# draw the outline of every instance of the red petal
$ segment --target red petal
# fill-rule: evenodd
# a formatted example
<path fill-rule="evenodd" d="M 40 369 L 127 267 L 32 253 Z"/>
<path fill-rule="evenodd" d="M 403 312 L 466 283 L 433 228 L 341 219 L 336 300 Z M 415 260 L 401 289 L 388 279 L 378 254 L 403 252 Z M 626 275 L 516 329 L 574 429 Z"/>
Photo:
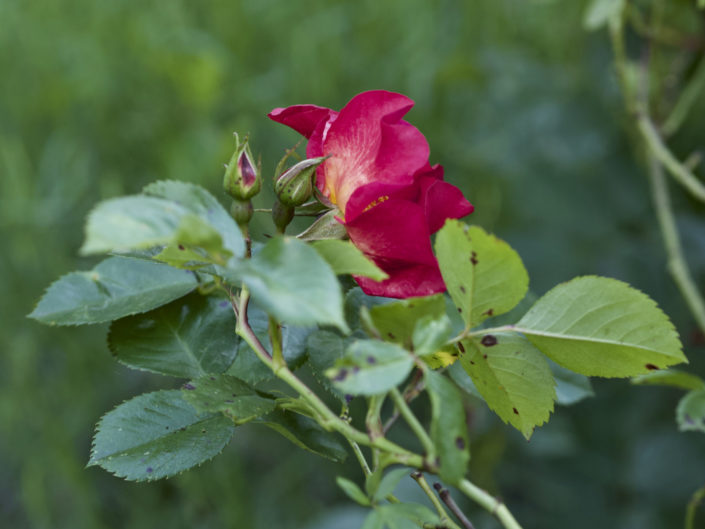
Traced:
<path fill-rule="evenodd" d="M 391 276 L 386 280 L 379 282 L 374 281 L 369 278 L 354 276 L 355 279 L 365 293 L 369 295 L 396 298 L 405 298 L 429 295 L 445 291 L 446 287 L 437 266 L 411 264 L 406 267 L 386 271 Z"/>
<path fill-rule="evenodd" d="M 403 95 L 384 91 L 370 91 L 357 95 L 342 109 L 323 140 L 323 152 L 332 156 L 325 164 L 326 187 L 343 212 L 349 198 L 357 188 L 374 181 L 409 185 L 413 180 L 413 175 L 428 163 L 429 149 L 426 139 L 416 128 L 400 119 L 413 105 L 413 101 Z"/>
<path fill-rule="evenodd" d="M 406 200 L 390 199 L 362 212 L 353 220 L 344 224 L 352 241 L 360 250 L 380 263 L 388 263 L 391 267 L 406 263 L 414 263 L 435 266 L 436 260 L 431 248 L 429 231 L 423 209 L 419 205 Z"/>
<path fill-rule="evenodd" d="M 430 233 L 434 233 L 440 229 L 448 218 L 456 219 L 461 218 L 473 212 L 474 208 L 472 204 L 466 199 L 458 188 L 448 183 L 430 176 L 422 176 L 419 181 L 421 192 L 419 202 L 424 211 L 427 220 Z"/>
<path fill-rule="evenodd" d="M 269 113 L 268 117 L 274 121 L 283 124 L 292 128 L 307 138 L 310 138 L 320 121 L 327 120 L 333 111 L 327 108 L 314 105 L 296 105 L 283 108 L 276 108 Z"/>
<path fill-rule="evenodd" d="M 359 215 L 367 210 L 391 199 L 399 199 L 414 202 L 419 192 L 418 186 L 413 184 L 392 184 L 380 182 L 373 182 L 356 189 L 350 197 L 347 203 L 345 213 L 345 218 L 348 222 L 352 222 Z"/>

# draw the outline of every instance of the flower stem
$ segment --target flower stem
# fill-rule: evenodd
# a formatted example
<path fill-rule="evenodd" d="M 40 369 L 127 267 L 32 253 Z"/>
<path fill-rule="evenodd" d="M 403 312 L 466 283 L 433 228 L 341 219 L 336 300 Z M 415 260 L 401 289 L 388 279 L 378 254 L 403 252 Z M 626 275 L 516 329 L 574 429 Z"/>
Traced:
<path fill-rule="evenodd" d="M 489 494 L 466 479 L 463 479 L 454 485 L 468 497 L 477 503 L 488 511 L 498 519 L 506 529 L 522 529 L 504 503 Z"/>
<path fill-rule="evenodd" d="M 393 388 L 389 393 L 389 394 L 397 409 L 421 443 L 429 460 L 434 460 L 436 451 L 434 443 L 428 435 L 425 430 L 411 410 L 397 388 Z"/>

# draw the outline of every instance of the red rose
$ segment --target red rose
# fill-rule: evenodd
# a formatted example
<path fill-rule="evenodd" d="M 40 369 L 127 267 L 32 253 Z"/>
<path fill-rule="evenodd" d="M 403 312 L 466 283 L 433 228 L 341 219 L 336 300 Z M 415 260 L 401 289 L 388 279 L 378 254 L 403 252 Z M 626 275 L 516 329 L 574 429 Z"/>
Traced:
<path fill-rule="evenodd" d="M 299 105 L 274 109 L 268 116 L 273 120 L 291 127 L 308 138 L 307 158 L 331 155 L 317 170 L 317 187 L 340 211 L 339 221 L 344 225 L 353 243 L 390 276 L 380 283 L 364 277 L 354 277 L 366 294 L 399 298 L 428 295 L 446 290 L 431 246 L 430 235 L 440 229 L 446 219 L 464 217 L 473 211 L 473 207 L 456 187 L 443 181 L 443 168 L 439 165 L 429 166 L 429 145 L 419 130 L 401 118 L 413 107 L 413 101 L 400 94 L 384 91 L 369 91 L 357 95 L 339 112 L 313 105 Z"/>

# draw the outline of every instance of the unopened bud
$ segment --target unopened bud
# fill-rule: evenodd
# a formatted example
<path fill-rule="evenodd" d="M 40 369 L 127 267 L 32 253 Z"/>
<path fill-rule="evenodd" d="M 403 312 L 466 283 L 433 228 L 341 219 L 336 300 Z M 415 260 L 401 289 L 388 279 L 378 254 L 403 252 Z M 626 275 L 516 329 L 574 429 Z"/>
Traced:
<path fill-rule="evenodd" d="M 235 134 L 236 144 L 236 149 L 226 167 L 223 183 L 225 191 L 237 200 L 244 201 L 248 200 L 257 194 L 261 188 L 261 180 L 259 167 L 255 165 L 249 146 L 247 137 L 241 144 L 237 134 Z"/>
<path fill-rule="evenodd" d="M 279 233 L 284 233 L 286 228 L 293 218 L 294 216 L 294 207 L 286 205 L 277 200 L 272 207 L 272 215 L 273 221 Z"/>
<path fill-rule="evenodd" d="M 304 203 L 312 196 L 313 190 L 313 178 L 317 167 L 326 160 L 327 157 L 319 157 L 304 160 L 296 164 L 277 177 L 274 184 L 274 190 L 280 201 L 285 205 L 295 207 Z"/>
<path fill-rule="evenodd" d="M 252 217 L 254 210 L 251 201 L 242 201 L 234 199 L 231 205 L 230 212 L 231 210 L 231 215 L 238 225 L 242 227 L 248 224 Z"/>

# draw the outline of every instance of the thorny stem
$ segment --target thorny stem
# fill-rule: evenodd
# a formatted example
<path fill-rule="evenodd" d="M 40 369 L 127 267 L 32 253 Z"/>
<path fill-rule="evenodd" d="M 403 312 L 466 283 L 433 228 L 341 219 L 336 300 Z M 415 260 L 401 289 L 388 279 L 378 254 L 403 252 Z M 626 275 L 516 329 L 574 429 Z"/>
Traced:
<path fill-rule="evenodd" d="M 426 453 L 428 459 L 432 461 L 435 459 L 435 446 L 425 430 L 411 410 L 397 388 L 393 388 L 389 393 L 397 409 L 421 443 Z"/>
<path fill-rule="evenodd" d="M 488 511 L 500 521 L 506 529 L 521 529 L 521 527 L 508 509 L 505 504 L 482 489 L 478 487 L 465 478 L 454 485 L 463 493 Z"/>
<path fill-rule="evenodd" d="M 695 197 L 705 202 L 705 185 L 698 180 L 689 168 L 675 157 L 662 139 L 658 129 L 649 116 L 648 109 L 648 89 L 646 83 L 642 83 L 646 89 L 640 95 L 633 92 L 627 78 L 627 58 L 624 47 L 623 23 L 621 19 L 610 22 L 610 31 L 615 59 L 615 64 L 628 111 L 635 117 L 636 125 L 647 151 L 648 174 L 652 197 L 655 207 L 659 225 L 668 258 L 668 268 L 700 329 L 705 333 L 705 302 L 693 279 L 683 253 L 668 188 L 668 184 L 663 173 L 663 167 Z M 675 131 L 681 120 L 683 109 L 674 108 L 674 112 L 669 119 L 671 131 Z M 698 85 L 705 81 L 700 79 L 704 74 L 697 72 L 686 91 L 687 92 L 692 84 Z M 676 107 L 689 108 L 690 102 L 681 102 L 685 96 L 685 92 Z M 645 75 L 649 64 L 642 67 Z M 699 69 L 705 70 L 701 63 Z"/>
<path fill-rule="evenodd" d="M 462 529 L 450 519 L 443 505 L 433 491 L 424 477 L 423 473 L 417 471 L 412 473 L 411 476 L 418 484 L 423 491 L 428 497 L 438 513 L 441 521 L 441 524 L 449 529 Z"/>
<path fill-rule="evenodd" d="M 686 302 L 700 329 L 705 333 L 705 304 L 692 277 L 688 266 L 683 255 L 680 239 L 671 205 L 667 181 L 663 173 L 662 166 L 652 153 L 648 154 L 648 172 L 652 195 L 661 232 L 668 259 L 668 270 Z"/>
<path fill-rule="evenodd" d="M 699 489 L 695 491 L 690 500 L 687 506 L 686 510 L 685 525 L 685 529 L 695 529 L 695 524 L 694 526 L 696 512 L 698 507 L 705 499 L 705 485 Z"/>

